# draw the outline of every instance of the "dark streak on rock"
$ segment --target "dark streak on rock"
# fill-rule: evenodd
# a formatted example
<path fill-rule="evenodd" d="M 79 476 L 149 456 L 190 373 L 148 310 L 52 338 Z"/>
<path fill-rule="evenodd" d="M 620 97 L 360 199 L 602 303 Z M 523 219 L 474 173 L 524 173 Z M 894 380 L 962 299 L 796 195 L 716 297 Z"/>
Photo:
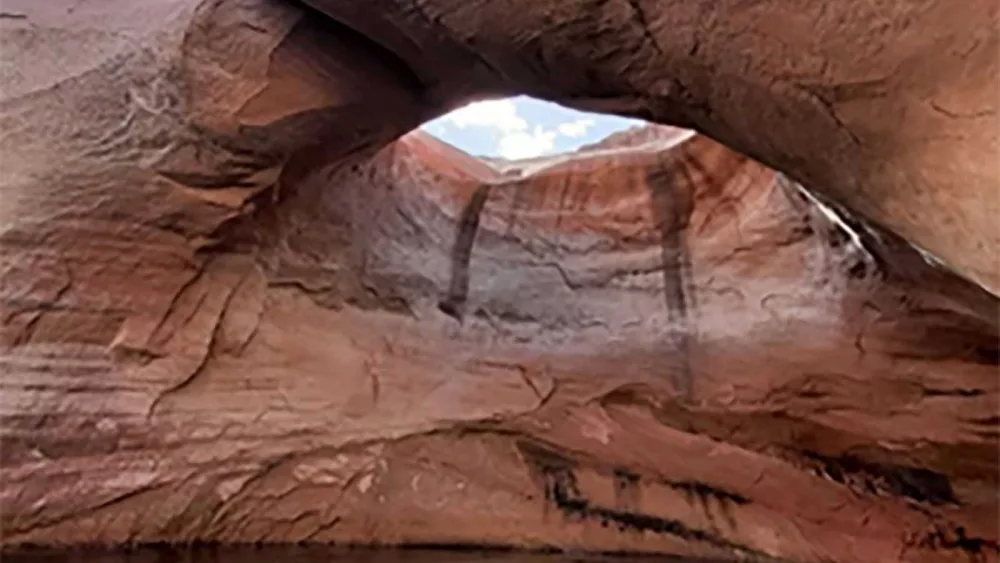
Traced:
<path fill-rule="evenodd" d="M 638 505 L 640 492 L 639 483 L 639 476 L 625 469 L 619 468 L 614 470 L 613 475 L 615 495 L 618 508 L 630 508 L 635 509 Z"/>
<path fill-rule="evenodd" d="M 918 539 L 916 545 L 923 548 L 938 550 L 956 550 L 964 552 L 969 556 L 969 561 L 973 562 L 988 561 L 986 553 L 992 551 L 1000 555 L 1000 543 L 994 541 L 976 537 L 969 537 L 963 526 L 945 527 L 936 524 L 932 530 Z"/>
<path fill-rule="evenodd" d="M 694 180 L 687 173 L 688 159 L 678 160 L 669 159 L 647 174 L 646 182 L 649 190 L 653 214 L 660 230 L 662 266 L 664 289 L 668 318 L 671 323 L 672 341 L 681 359 L 680 366 L 672 378 L 675 387 L 682 398 L 690 399 L 693 391 L 693 378 L 690 362 L 690 352 L 693 328 L 690 319 L 690 309 L 694 308 L 690 258 L 686 234 L 694 207 Z M 678 178 L 678 174 L 685 174 L 682 180 Z"/>
<path fill-rule="evenodd" d="M 626 0 L 634 16 L 636 24 L 639 28 L 645 41 L 649 43 L 659 56 L 664 57 L 664 52 L 651 30 L 649 20 L 641 4 L 641 0 Z"/>
<path fill-rule="evenodd" d="M 697 497 L 703 501 L 709 498 L 714 498 L 723 503 L 733 503 L 739 505 L 745 505 L 750 503 L 749 499 L 739 494 L 717 488 L 707 484 L 699 482 L 680 482 L 664 481 L 664 484 L 676 489 L 680 490 L 693 497 Z"/>
<path fill-rule="evenodd" d="M 691 527 L 678 520 L 643 513 L 628 509 L 627 502 L 638 498 L 626 499 L 618 496 L 618 508 L 610 508 L 598 505 L 584 496 L 577 481 L 576 472 L 578 463 L 542 445 L 520 440 L 518 447 L 526 461 L 540 477 L 542 481 L 544 500 L 563 512 L 564 517 L 582 520 L 598 520 L 602 527 L 617 526 L 620 532 L 649 532 L 673 535 L 689 541 L 701 542 L 719 548 L 737 551 L 766 560 L 772 560 L 765 555 L 729 540 L 716 533 Z M 693 493 L 731 499 L 740 504 L 750 502 L 742 496 L 719 490 L 701 483 L 682 483 L 662 482 L 670 487 L 680 487 Z M 617 495 L 634 489 L 637 494 L 640 478 L 638 474 L 619 468 L 612 471 Z"/>
<path fill-rule="evenodd" d="M 936 112 L 946 116 L 952 119 L 977 119 L 992 116 L 996 114 L 996 112 L 992 110 L 985 110 L 968 113 L 962 113 L 950 110 L 945 108 L 933 101 L 928 105 Z"/>
<path fill-rule="evenodd" d="M 566 516 L 587 519 L 598 519 L 603 526 L 617 525 L 620 531 L 652 532 L 677 536 L 687 540 L 707 543 L 713 546 L 734 549 L 742 549 L 742 547 L 713 533 L 689 527 L 680 521 L 646 514 L 602 507 L 593 505 L 580 494 L 573 471 L 566 469 L 553 469 L 547 475 L 546 495 Z"/>
<path fill-rule="evenodd" d="M 530 188 L 526 185 L 517 183 L 511 186 L 513 192 L 508 213 L 507 225 L 504 238 L 516 240 L 517 238 L 514 234 L 515 229 L 519 216 L 527 207 L 524 200 L 526 197 Z"/>
<path fill-rule="evenodd" d="M 963 388 L 945 389 L 922 388 L 922 394 L 926 397 L 974 397 L 984 395 L 985 391 L 981 389 L 967 389 Z"/>
<path fill-rule="evenodd" d="M 456 239 L 452 252 L 451 279 L 448 294 L 445 300 L 439 303 L 439 310 L 461 321 L 464 314 L 464 307 L 468 297 L 469 281 L 469 271 L 472 249 L 479 226 L 481 215 L 489 196 L 491 185 L 484 184 L 477 187 L 470 201 L 463 210 L 457 229 Z"/>
<path fill-rule="evenodd" d="M 852 455 L 844 455 L 837 457 L 830 457 L 811 452 L 803 452 L 808 467 L 813 473 L 830 479 L 865 494 L 900 496 L 918 502 L 932 505 L 959 504 L 951 485 L 947 476 L 927 469 L 889 464 L 880 464 L 862 460 Z"/>
<path fill-rule="evenodd" d="M 248 22 L 243 22 L 242 25 L 254 31 L 261 33 L 266 33 L 267 29 L 261 26 Z"/>
<path fill-rule="evenodd" d="M 1000 416 L 993 416 L 991 417 L 986 417 L 974 419 L 971 419 L 968 421 L 974 424 L 978 424 L 990 426 L 995 426 L 1000 425 Z"/>

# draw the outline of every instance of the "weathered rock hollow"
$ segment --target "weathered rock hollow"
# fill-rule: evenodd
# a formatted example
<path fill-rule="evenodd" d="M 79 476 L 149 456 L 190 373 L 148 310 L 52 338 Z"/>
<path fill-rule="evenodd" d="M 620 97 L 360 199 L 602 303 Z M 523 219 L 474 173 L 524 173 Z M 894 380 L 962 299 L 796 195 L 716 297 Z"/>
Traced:
<path fill-rule="evenodd" d="M 996 561 L 998 440 L 996 199 L 996 7 L 984 2 L 790 7 L 776 2 L 435 2 L 315 0 L 312 7 L 266 0 L 35 3 L 10 0 L 1 21 L 3 76 L 0 200 L 0 427 L 0 524 L 5 545 L 208 541 L 490 545 L 806 561 Z M 718 140 L 663 126 L 632 131 L 570 155 L 501 166 L 479 161 L 418 132 L 400 137 L 427 119 L 477 97 L 515 92 L 697 129 Z"/>

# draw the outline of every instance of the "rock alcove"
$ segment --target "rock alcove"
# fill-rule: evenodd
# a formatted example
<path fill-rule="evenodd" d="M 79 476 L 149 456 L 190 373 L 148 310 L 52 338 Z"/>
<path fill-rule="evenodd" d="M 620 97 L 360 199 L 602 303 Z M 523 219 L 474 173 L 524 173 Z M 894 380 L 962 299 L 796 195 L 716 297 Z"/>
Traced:
<path fill-rule="evenodd" d="M 309 542 L 464 545 L 660 553 L 719 558 L 806 561 L 945 561 L 997 557 L 997 330 L 995 201 L 996 7 L 984 2 L 869 7 L 846 1 L 791 9 L 783 3 L 582 3 L 314 0 L 310 6 L 265 0 L 45 3 L 5 2 L 0 195 L 2 529 L 5 545 L 161 542 Z M 469 101 L 521 92 L 584 109 L 619 113 L 699 130 L 710 137 L 653 127 L 618 134 L 586 150 L 504 170 L 410 130 Z"/>

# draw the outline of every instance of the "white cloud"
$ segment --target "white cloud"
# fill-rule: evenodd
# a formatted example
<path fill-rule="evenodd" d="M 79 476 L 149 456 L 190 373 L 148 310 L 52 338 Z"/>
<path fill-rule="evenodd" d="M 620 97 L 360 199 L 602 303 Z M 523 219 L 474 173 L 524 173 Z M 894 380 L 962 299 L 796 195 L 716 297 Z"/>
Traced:
<path fill-rule="evenodd" d="M 459 128 L 465 128 L 470 126 L 493 127 L 505 132 L 520 131 L 527 129 L 528 124 L 518 113 L 516 106 L 511 99 L 501 99 L 475 102 L 451 112 L 445 118 Z"/>
<path fill-rule="evenodd" d="M 587 118 L 565 123 L 559 124 L 557 128 L 562 135 L 572 138 L 578 138 L 583 137 L 591 126 L 595 125 L 595 120 Z"/>
<path fill-rule="evenodd" d="M 584 143 L 597 141 L 599 131 L 618 130 L 639 122 L 611 116 L 578 112 L 546 102 L 524 97 L 474 102 L 422 126 L 427 132 L 472 154 L 498 157 L 514 160 L 537 157 L 575 149 Z"/>
<path fill-rule="evenodd" d="M 530 158 L 552 153 L 554 148 L 554 141 L 557 136 L 556 132 L 544 130 L 541 126 L 536 125 L 533 132 L 516 131 L 505 134 L 500 139 L 497 146 L 497 151 L 500 157 L 511 160 Z"/>

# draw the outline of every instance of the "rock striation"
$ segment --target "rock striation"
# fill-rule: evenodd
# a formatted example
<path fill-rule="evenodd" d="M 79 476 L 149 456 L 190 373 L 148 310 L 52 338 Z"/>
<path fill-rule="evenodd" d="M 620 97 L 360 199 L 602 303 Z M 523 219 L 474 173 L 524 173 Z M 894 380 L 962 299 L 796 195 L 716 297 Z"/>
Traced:
<path fill-rule="evenodd" d="M 631 131 L 569 155 L 502 164 L 478 160 L 418 132 L 403 134 L 456 103 L 498 88 L 497 74 L 528 84 L 495 36 L 477 27 L 484 54 L 459 83 L 453 70 L 471 51 L 451 36 L 383 35 L 391 8 L 340 13 L 336 1 L 320 5 L 334 20 L 290 3 L 257 0 L 21 3 L 11 0 L 1 21 L 4 90 L 0 105 L 0 320 L 0 528 L 5 545 L 170 542 L 324 542 L 407 545 L 472 545 L 661 553 L 738 560 L 829 562 L 998 560 L 998 297 L 958 274 L 976 272 L 974 258 L 947 267 L 906 241 L 915 231 L 890 232 L 801 183 L 705 136 L 659 125 Z M 902 203 L 894 226 L 937 224 L 907 215 Z M 858 193 L 896 186 L 874 174 Z M 783 139 L 780 128 L 756 140 L 758 149 Z M 977 183 L 949 211 L 969 210 Z M 434 25 L 457 29 L 462 10 Z M 393 38 L 425 45 L 423 50 L 396 48 Z M 454 59 L 430 56 L 449 47 Z"/>

